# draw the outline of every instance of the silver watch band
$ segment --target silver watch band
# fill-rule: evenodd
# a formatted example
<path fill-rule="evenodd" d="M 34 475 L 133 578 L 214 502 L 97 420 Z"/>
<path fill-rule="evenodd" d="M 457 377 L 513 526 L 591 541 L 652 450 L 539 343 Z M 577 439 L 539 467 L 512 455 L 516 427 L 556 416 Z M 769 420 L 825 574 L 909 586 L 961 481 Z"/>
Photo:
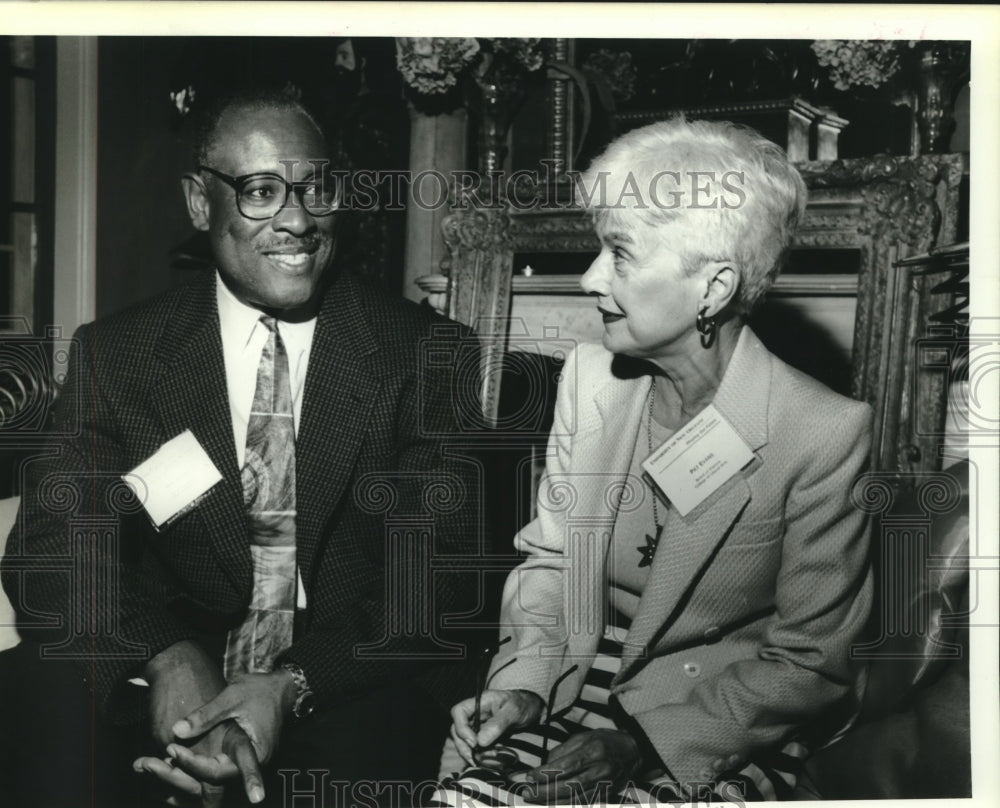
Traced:
<path fill-rule="evenodd" d="M 296 663 L 292 661 L 286 661 L 279 666 L 290 673 L 296 687 L 297 697 L 293 707 L 293 714 L 298 718 L 303 718 L 311 714 L 315 708 L 315 696 L 309 685 L 302 668 Z"/>

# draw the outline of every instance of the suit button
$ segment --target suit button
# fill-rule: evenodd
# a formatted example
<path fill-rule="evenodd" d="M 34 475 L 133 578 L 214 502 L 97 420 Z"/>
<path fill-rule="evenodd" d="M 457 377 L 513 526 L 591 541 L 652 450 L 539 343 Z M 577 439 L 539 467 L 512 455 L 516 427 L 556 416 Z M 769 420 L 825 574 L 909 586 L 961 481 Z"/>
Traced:
<path fill-rule="evenodd" d="M 704 639 L 709 642 L 712 642 L 718 639 L 721 633 L 720 627 L 716 626 L 712 626 L 707 629 L 704 633 Z"/>
<path fill-rule="evenodd" d="M 722 758 L 717 758 L 713 763 L 713 768 L 715 772 L 718 772 L 725 768 L 725 760 Z"/>
<path fill-rule="evenodd" d="M 704 781 L 708 781 L 713 777 L 714 773 L 713 771 L 706 769 L 701 771 L 699 775 Z"/>
<path fill-rule="evenodd" d="M 733 768 L 739 763 L 740 759 L 739 755 L 735 754 L 731 754 L 727 760 L 727 765 L 729 768 Z"/>
<path fill-rule="evenodd" d="M 701 666 L 695 662 L 687 662 L 683 664 L 683 671 L 688 677 L 693 678 L 700 676 L 701 670 Z"/>

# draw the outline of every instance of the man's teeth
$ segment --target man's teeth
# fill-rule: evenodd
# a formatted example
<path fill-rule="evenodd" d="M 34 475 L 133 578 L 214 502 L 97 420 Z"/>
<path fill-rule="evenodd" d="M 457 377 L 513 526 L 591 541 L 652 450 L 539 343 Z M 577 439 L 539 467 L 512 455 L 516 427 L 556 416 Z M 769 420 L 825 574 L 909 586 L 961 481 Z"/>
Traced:
<path fill-rule="evenodd" d="M 268 256 L 273 260 L 281 264 L 291 267 L 295 267 L 302 266 L 309 258 L 309 253 L 281 254 L 273 253 Z"/>

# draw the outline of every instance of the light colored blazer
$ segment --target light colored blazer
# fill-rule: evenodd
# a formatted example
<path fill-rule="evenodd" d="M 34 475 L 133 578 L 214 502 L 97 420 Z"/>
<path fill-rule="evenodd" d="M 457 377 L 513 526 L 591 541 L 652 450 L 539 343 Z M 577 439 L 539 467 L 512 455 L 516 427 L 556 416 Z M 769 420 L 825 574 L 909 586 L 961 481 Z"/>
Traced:
<path fill-rule="evenodd" d="M 684 518 L 670 508 L 648 582 L 626 642 L 622 669 L 610 686 L 626 712 L 636 719 L 674 778 L 682 783 L 702 782 L 747 763 L 752 754 L 787 739 L 830 706 L 852 694 L 857 678 L 848 650 L 869 616 L 872 589 L 866 517 L 851 504 L 851 485 L 867 463 L 872 415 L 869 406 L 843 397 L 775 358 L 745 326 L 713 403 L 755 453 L 755 460 Z M 579 668 L 558 686 L 557 710 L 576 699 L 604 628 L 607 562 L 616 513 L 623 508 L 642 508 L 648 493 L 641 480 L 627 474 L 638 431 L 645 423 L 651 377 L 623 378 L 613 371 L 614 357 L 600 345 L 582 345 L 567 359 L 548 447 L 547 468 L 538 493 L 538 517 L 517 534 L 515 545 L 529 557 L 508 578 L 503 599 L 501 636 L 512 635 L 492 664 L 490 688 L 532 690 L 546 699 L 557 677 L 575 663 Z"/>

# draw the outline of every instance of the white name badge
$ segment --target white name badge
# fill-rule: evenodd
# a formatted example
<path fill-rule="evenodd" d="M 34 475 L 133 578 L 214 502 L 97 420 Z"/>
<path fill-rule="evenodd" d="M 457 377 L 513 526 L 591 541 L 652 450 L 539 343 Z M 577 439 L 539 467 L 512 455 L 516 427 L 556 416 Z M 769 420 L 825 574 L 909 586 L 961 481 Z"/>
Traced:
<path fill-rule="evenodd" d="M 685 516 L 752 460 L 755 455 L 735 430 L 713 405 L 709 405 L 683 428 L 672 436 L 642 463 L 643 467 L 681 515 Z"/>
<path fill-rule="evenodd" d="M 221 480 L 222 476 L 192 432 L 187 430 L 161 446 L 159 450 L 134 469 L 122 477 L 142 503 L 152 523 L 158 530 L 191 510 L 210 489 Z"/>

